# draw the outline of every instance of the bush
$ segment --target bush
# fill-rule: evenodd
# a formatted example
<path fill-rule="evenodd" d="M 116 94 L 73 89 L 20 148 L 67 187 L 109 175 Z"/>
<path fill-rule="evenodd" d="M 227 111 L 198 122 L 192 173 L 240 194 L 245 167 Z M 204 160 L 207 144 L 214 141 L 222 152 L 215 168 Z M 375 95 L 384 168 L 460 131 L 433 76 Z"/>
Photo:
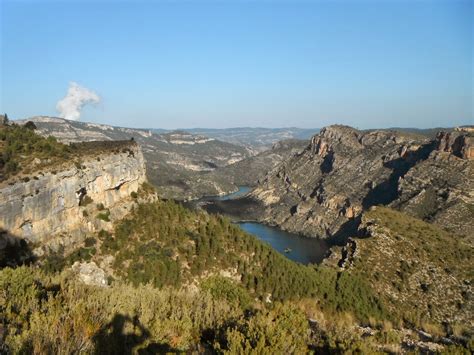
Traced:
<path fill-rule="evenodd" d="M 227 329 L 221 337 L 219 346 L 226 354 L 247 354 L 251 353 L 260 354 L 303 354 L 308 352 L 309 326 L 305 316 L 301 310 L 288 303 L 284 304 L 278 304 L 271 310 L 264 310 L 250 317 L 241 318 L 236 325 Z"/>
<path fill-rule="evenodd" d="M 96 218 L 102 220 L 106 222 L 110 222 L 110 212 L 111 211 L 107 210 L 105 212 L 97 214 Z"/>
<path fill-rule="evenodd" d="M 218 276 L 214 276 L 206 279 L 201 284 L 201 289 L 206 292 L 210 293 L 214 299 L 223 299 L 230 303 L 238 306 L 242 309 L 246 309 L 250 305 L 252 300 L 247 290 L 246 290 L 241 286 L 227 278 Z"/>

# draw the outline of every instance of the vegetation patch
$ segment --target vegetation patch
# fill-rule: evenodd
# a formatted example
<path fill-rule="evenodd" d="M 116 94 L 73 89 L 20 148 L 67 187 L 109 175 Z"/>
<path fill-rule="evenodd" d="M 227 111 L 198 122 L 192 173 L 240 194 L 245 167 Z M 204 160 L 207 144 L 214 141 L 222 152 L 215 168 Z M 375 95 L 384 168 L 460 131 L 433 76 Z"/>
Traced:
<path fill-rule="evenodd" d="M 129 147 L 136 144 L 134 141 L 117 141 L 95 142 L 72 143 L 68 145 L 58 142 L 56 138 L 52 136 L 46 138 L 36 133 L 32 124 L 23 126 L 14 124 L 4 126 L 0 126 L 0 182 L 8 179 L 20 173 L 29 174 L 44 168 L 50 169 L 55 166 L 73 161 L 78 169 L 83 169 L 84 167 L 80 162 L 81 157 L 90 156 L 94 156 L 106 152 L 110 153 L 116 151 L 125 150 L 128 152 L 132 152 Z"/>
<path fill-rule="evenodd" d="M 353 266 L 353 272 L 359 274 L 375 288 L 392 314 L 409 324 L 421 327 L 424 323 L 443 324 L 447 327 L 455 319 L 467 319 L 468 311 L 472 306 L 472 300 L 467 295 L 474 276 L 474 265 L 472 259 L 473 247 L 465 242 L 461 237 L 445 231 L 434 225 L 385 207 L 376 207 L 365 213 L 363 219 L 363 224 L 370 226 L 370 237 L 356 240 L 358 253 Z"/>

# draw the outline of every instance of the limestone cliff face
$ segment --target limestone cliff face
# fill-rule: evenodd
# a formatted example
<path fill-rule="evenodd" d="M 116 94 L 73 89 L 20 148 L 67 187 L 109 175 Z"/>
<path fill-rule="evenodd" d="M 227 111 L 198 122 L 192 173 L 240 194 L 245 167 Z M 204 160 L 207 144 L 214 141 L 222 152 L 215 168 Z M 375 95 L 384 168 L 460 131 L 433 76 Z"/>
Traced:
<path fill-rule="evenodd" d="M 337 125 L 324 128 L 301 153 L 285 161 L 267 175 L 253 192 L 252 197 L 263 203 L 266 209 L 261 220 L 291 231 L 318 237 L 345 238 L 355 233 L 363 211 L 374 205 L 388 205 L 429 222 L 434 222 L 446 229 L 459 235 L 474 236 L 472 221 L 474 217 L 474 181 L 472 132 L 460 131 L 440 132 L 434 140 L 399 132 L 383 131 L 362 132 L 350 127 Z"/>
<path fill-rule="evenodd" d="M 472 131 L 459 129 L 453 132 L 439 132 L 436 138 L 437 144 L 437 149 L 440 151 L 448 152 L 460 158 L 470 160 L 474 160 L 474 137 Z"/>
<path fill-rule="evenodd" d="M 369 206 L 376 204 L 385 204 L 390 202 L 397 196 L 397 181 L 415 162 L 427 155 L 427 141 L 420 138 L 393 132 L 385 131 L 362 132 L 347 126 L 328 126 L 312 138 L 311 142 L 302 153 L 289 159 L 267 175 L 253 192 L 252 196 L 266 205 L 265 214 L 263 220 L 268 223 L 278 225 L 288 230 L 305 234 L 309 236 L 327 237 L 336 235 L 345 229 L 355 228 L 361 212 Z"/>
<path fill-rule="evenodd" d="M 8 235 L 18 237 L 36 245 L 47 243 L 61 235 L 83 235 L 101 228 L 101 221 L 94 218 L 85 218 L 91 213 L 99 213 L 94 210 L 98 204 L 103 204 L 104 210 L 112 216 L 122 217 L 131 206 L 131 193 L 137 190 L 140 184 L 145 181 L 145 162 L 141 151 L 137 144 L 130 142 L 125 142 L 122 148 L 90 155 L 83 157 L 80 164 L 71 162 L 47 171 L 36 172 L 15 182 L 7 181 L 0 186 L 0 230 L 6 231 Z"/>

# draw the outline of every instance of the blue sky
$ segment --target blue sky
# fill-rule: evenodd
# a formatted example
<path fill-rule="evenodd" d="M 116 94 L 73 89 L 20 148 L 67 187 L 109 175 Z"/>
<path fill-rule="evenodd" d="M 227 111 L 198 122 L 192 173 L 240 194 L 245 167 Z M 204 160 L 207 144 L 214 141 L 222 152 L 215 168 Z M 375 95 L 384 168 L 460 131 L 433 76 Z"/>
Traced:
<path fill-rule="evenodd" d="M 57 115 L 55 104 L 65 96 L 70 80 L 97 92 L 102 98 L 98 105 L 83 108 L 81 120 L 125 126 L 166 128 L 259 126 L 270 127 L 321 127 L 336 122 L 363 128 L 398 126 L 427 127 L 473 124 L 473 1 L 422 1 L 174 1 L 21 1 L 1 0 L 1 93 L 0 110 L 17 119 L 35 115 Z"/>

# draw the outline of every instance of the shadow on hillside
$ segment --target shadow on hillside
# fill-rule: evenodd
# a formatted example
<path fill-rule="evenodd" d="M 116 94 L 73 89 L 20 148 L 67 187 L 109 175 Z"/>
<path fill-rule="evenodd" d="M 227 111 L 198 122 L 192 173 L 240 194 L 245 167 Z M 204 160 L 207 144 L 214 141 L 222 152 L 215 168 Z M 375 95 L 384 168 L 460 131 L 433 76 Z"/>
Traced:
<path fill-rule="evenodd" d="M 36 260 L 28 245 L 25 239 L 19 237 L 14 235 L 3 229 L 0 229 L 0 268 L 7 267 L 14 267 L 22 265 L 26 265 L 30 264 Z"/>
<path fill-rule="evenodd" d="M 328 245 L 337 245 L 341 246 L 345 245 L 349 237 L 356 237 L 360 235 L 358 230 L 361 220 L 361 215 L 357 216 L 357 217 L 350 219 L 341 226 L 336 233 L 332 234 L 328 239 Z"/>
<path fill-rule="evenodd" d="M 363 210 L 366 210 L 373 206 L 382 205 L 387 205 L 394 201 L 399 197 L 398 184 L 399 179 L 404 176 L 409 170 L 421 161 L 426 160 L 434 148 L 436 142 L 432 141 L 423 145 L 418 149 L 412 152 L 408 152 L 406 156 L 391 160 L 385 163 L 384 166 L 392 170 L 388 179 L 382 182 L 369 191 L 362 201 Z M 361 233 L 358 229 L 361 221 L 361 214 L 355 218 L 349 220 L 340 227 L 338 231 L 329 238 L 329 243 L 336 245 L 345 245 L 349 237 L 362 237 Z"/>
<path fill-rule="evenodd" d="M 212 200 L 208 201 L 202 205 L 202 208 L 209 213 L 216 214 L 222 214 L 227 216 L 234 220 L 240 221 L 241 220 L 258 220 L 262 213 L 264 209 L 262 203 L 250 197 L 244 197 L 226 200 Z"/>
<path fill-rule="evenodd" d="M 415 151 L 407 153 L 406 157 L 401 157 L 384 163 L 384 166 L 392 170 L 389 178 L 373 188 L 365 197 L 362 202 L 363 208 L 365 210 L 375 205 L 387 205 L 397 199 L 398 195 L 398 182 L 401 176 L 402 177 L 413 167 L 421 161 L 426 160 L 435 147 L 435 141 L 428 142 Z"/>
<path fill-rule="evenodd" d="M 95 354 L 99 355 L 106 354 L 124 354 L 122 355 L 137 354 L 143 355 L 152 354 L 175 353 L 180 352 L 167 344 L 153 343 L 149 343 L 145 348 L 135 349 L 143 344 L 151 335 L 149 331 L 141 324 L 136 316 L 132 318 L 126 315 L 116 314 L 110 323 L 101 328 L 98 333 L 94 335 L 93 340 L 95 347 Z"/>

